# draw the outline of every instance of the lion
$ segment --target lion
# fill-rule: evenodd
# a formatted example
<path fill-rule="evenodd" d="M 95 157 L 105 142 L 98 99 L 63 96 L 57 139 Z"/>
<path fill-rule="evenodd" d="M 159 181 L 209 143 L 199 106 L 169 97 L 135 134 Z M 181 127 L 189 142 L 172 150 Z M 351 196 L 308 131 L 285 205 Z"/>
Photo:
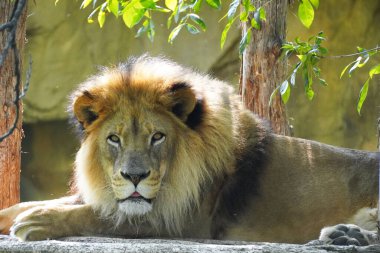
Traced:
<path fill-rule="evenodd" d="M 243 107 L 240 98 L 228 84 L 180 65 L 162 57 L 143 55 L 129 60 L 116 66 L 105 68 L 85 81 L 72 93 L 69 111 L 80 134 L 81 144 L 75 159 L 73 194 L 62 199 L 21 203 L 0 211 L 0 230 L 23 241 L 85 235 L 97 235 L 120 236 L 131 238 L 162 237 L 304 243 L 317 237 L 324 226 L 350 222 L 362 226 L 368 225 L 362 229 L 351 225 L 340 225 L 323 229 L 320 238 L 328 243 L 365 245 L 374 241 L 374 234 L 364 229 L 374 229 L 377 198 L 379 153 L 340 148 L 314 141 L 273 134 L 267 123 Z"/>

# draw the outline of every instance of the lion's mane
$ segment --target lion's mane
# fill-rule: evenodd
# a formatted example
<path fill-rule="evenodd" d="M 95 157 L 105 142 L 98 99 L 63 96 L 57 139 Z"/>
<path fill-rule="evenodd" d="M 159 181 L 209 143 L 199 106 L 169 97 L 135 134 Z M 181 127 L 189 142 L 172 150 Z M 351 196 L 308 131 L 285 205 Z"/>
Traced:
<path fill-rule="evenodd" d="M 158 114 L 167 111 L 168 105 L 173 104 L 172 109 L 176 110 L 175 91 L 185 85 L 188 86 L 196 99 L 196 103 L 190 114 L 182 121 L 174 121 L 177 140 L 175 148 L 175 155 L 168 162 L 169 170 L 163 181 L 161 189 L 154 203 L 153 210 L 148 215 L 138 218 L 148 221 L 159 230 L 163 227 L 172 232 L 180 232 L 185 219 L 193 209 L 198 207 L 201 199 L 207 192 L 207 185 L 215 179 L 233 173 L 235 160 L 236 142 L 240 141 L 238 136 L 239 125 L 233 123 L 239 115 L 237 112 L 240 108 L 239 98 L 233 94 L 232 88 L 224 83 L 180 66 L 162 58 L 152 58 L 145 55 L 114 67 L 102 69 L 101 73 L 88 79 L 72 94 L 72 105 L 69 111 L 74 112 L 76 104 L 88 93 L 87 99 L 97 107 L 101 108 L 97 115 L 91 115 L 91 111 L 86 114 L 86 118 L 95 121 L 90 125 L 85 121 L 75 120 L 78 129 L 82 129 L 82 144 L 75 161 L 75 185 L 83 199 L 85 203 L 91 204 L 106 217 L 112 216 L 116 219 L 115 223 L 122 223 L 127 217 L 122 213 L 117 211 L 116 205 L 109 182 L 104 174 L 102 158 L 96 144 L 98 128 L 108 119 L 108 115 L 115 114 L 122 106 L 136 106 L 153 108 Z M 178 94 L 185 97 L 189 94 Z"/>

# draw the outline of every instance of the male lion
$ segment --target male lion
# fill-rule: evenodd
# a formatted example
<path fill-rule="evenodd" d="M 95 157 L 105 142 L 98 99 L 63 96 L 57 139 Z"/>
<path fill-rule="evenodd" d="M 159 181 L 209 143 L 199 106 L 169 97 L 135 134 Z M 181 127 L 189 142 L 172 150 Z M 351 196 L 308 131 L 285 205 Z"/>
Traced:
<path fill-rule="evenodd" d="M 56 200 L 21 203 L 0 212 L 0 230 L 11 234 L 21 240 L 37 240 L 78 235 L 113 235 L 131 237 L 146 237 L 150 236 L 223 239 L 302 243 L 316 238 L 323 226 L 345 222 L 366 223 L 374 224 L 373 210 L 377 203 L 377 194 L 379 153 L 340 148 L 312 141 L 273 134 L 262 121 L 242 106 L 239 96 L 235 95 L 232 88 L 223 82 L 195 72 L 163 58 L 154 58 L 145 55 L 114 67 L 105 69 L 87 80 L 73 94 L 70 110 L 81 134 L 81 146 L 76 156 L 74 176 L 76 195 Z M 366 245 L 374 238 L 373 234 L 350 225 L 341 225 L 324 229 L 321 238 L 329 243 Z"/>

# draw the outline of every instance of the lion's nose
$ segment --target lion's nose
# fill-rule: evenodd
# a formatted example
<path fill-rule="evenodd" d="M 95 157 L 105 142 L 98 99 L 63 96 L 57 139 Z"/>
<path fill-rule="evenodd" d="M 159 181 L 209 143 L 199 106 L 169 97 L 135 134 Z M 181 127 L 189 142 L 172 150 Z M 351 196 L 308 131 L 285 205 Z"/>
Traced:
<path fill-rule="evenodd" d="M 123 177 L 124 178 L 131 181 L 136 187 L 140 181 L 149 176 L 150 172 L 149 170 L 147 173 L 137 174 L 132 174 L 127 172 L 121 171 L 120 172 Z"/>

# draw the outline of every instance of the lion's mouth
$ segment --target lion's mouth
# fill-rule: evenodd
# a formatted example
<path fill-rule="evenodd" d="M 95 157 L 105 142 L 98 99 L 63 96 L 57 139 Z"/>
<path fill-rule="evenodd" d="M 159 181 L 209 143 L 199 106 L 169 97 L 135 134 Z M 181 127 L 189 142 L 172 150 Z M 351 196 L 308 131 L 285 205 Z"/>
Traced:
<path fill-rule="evenodd" d="M 132 193 L 129 197 L 122 199 L 118 199 L 117 201 L 118 203 L 122 203 L 128 200 L 131 201 L 138 202 L 142 201 L 146 201 L 146 202 L 150 203 L 153 201 L 150 199 L 144 198 L 140 193 L 136 192 Z"/>

